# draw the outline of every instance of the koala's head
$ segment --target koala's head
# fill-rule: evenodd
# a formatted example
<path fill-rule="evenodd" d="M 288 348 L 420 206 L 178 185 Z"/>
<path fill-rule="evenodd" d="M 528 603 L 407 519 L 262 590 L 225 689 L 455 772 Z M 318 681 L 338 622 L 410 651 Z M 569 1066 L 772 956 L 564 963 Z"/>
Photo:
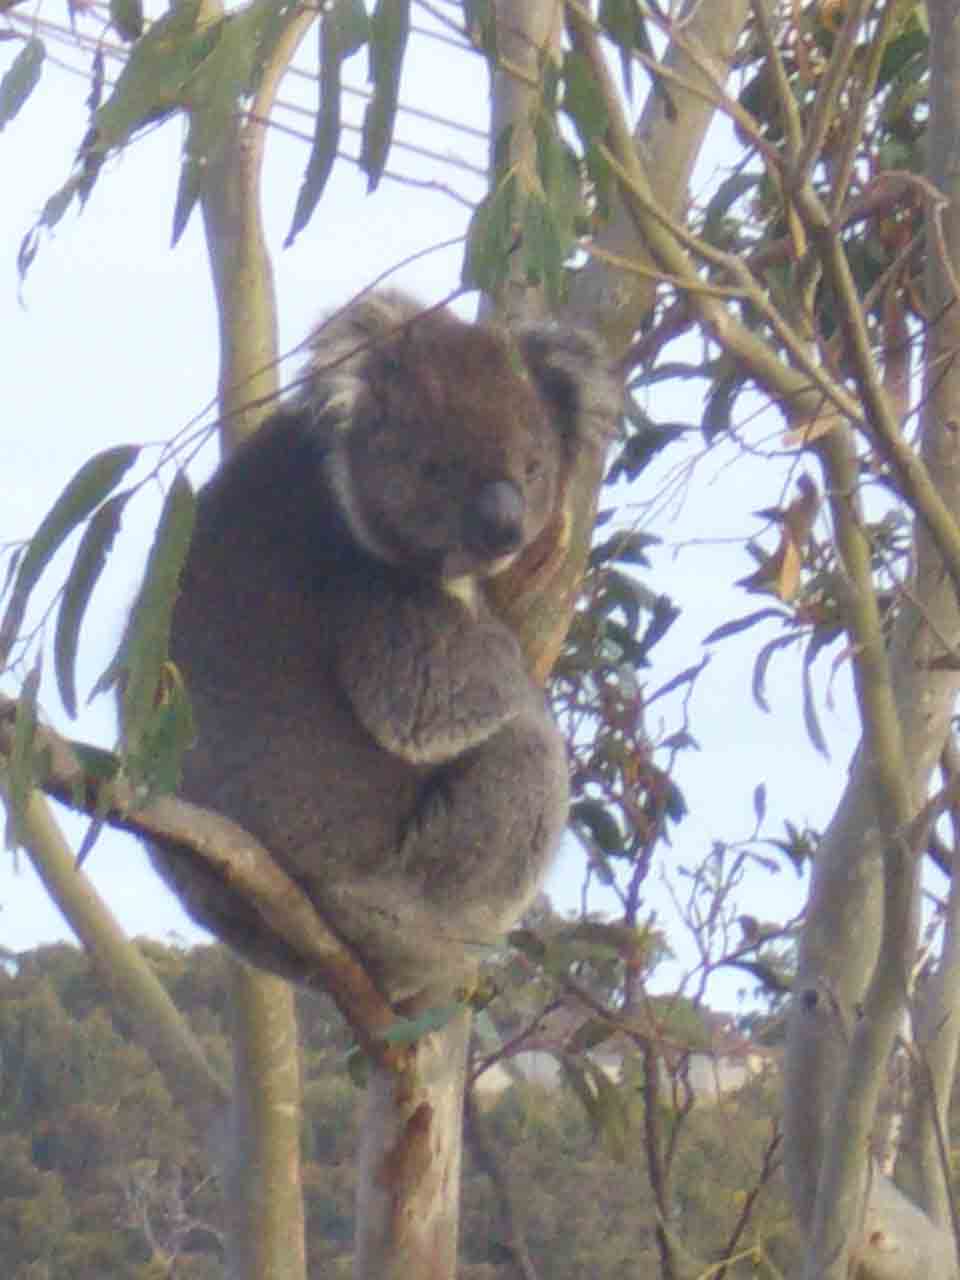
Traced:
<path fill-rule="evenodd" d="M 580 448 L 599 443 L 616 416 L 620 396 L 593 343 L 579 333 L 543 328 L 511 338 L 495 329 L 465 324 L 447 311 L 426 312 L 405 295 L 384 292 L 352 306 L 315 333 L 309 375 L 301 397 L 323 437 L 326 472 L 355 536 L 377 557 L 444 580 L 490 576 L 503 570 L 538 536 L 558 509 L 566 476 Z M 599 396 L 589 389 L 591 377 L 605 389 Z"/>

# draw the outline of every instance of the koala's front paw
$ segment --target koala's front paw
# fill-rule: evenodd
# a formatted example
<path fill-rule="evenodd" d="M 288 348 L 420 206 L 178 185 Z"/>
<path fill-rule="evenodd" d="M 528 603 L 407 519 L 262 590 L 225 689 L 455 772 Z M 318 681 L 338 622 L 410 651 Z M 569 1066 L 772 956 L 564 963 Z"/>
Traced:
<path fill-rule="evenodd" d="M 380 601 L 364 615 L 362 624 L 343 636 L 338 663 L 338 676 L 360 722 L 383 748 L 416 764 L 443 764 L 479 745 L 522 712 L 530 697 L 531 686 L 517 641 L 507 629 L 490 617 L 477 621 L 461 603 L 438 591 Z"/>

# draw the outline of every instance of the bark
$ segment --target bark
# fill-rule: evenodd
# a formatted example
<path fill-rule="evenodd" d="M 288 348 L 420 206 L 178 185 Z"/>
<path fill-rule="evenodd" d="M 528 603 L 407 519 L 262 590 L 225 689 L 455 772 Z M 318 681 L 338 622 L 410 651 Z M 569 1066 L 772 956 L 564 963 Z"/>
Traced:
<path fill-rule="evenodd" d="M 462 1108 L 471 1017 L 464 1008 L 442 1030 L 418 1038 L 404 1067 L 397 1069 L 373 1063 L 367 1091 L 358 1157 L 357 1232 L 354 1274 L 357 1280 L 451 1280 L 456 1275 L 462 1150 Z"/>
<path fill-rule="evenodd" d="M 231 1139 L 228 1152 L 226 1187 L 228 1275 L 258 1280 L 299 1280 L 306 1275 L 304 1211 L 300 1177 L 301 1102 L 300 1061 L 293 988 L 286 980 L 252 970 L 237 960 L 233 989 L 234 1099 Z"/>
<path fill-rule="evenodd" d="M 422 1276 L 437 1280 L 454 1275 L 466 1030 L 458 1023 L 415 1045 L 416 1059 L 403 1076 L 377 1067 L 371 1084 L 361 1152 L 357 1280 Z M 510 572 L 496 579 L 493 594 L 498 607 L 519 634 L 532 669 L 545 679 L 567 630 L 589 548 L 601 471 L 599 459 L 586 458 L 568 495 L 569 528 L 551 531 L 554 546 L 536 545 Z M 529 135 L 523 128 L 532 92 L 524 77 L 537 78 L 539 57 L 554 45 L 559 7 L 553 0 L 498 0 L 497 13 L 505 55 L 514 70 L 495 74 L 491 138 L 495 139 L 508 122 L 521 123 L 512 136 L 512 162 L 529 166 Z M 658 195 L 672 211 L 686 202 L 688 180 L 715 108 L 708 97 L 671 88 L 678 109 L 675 122 L 666 121 L 660 96 L 650 95 L 636 137 L 656 177 Z M 626 348 L 641 316 L 653 308 L 654 288 L 638 290 L 630 302 L 608 267 L 588 267 L 574 287 L 572 304 L 561 318 L 603 334 L 613 351 Z M 748 10 L 748 0 L 722 0 L 705 19 L 703 5 L 689 4 L 693 17 L 685 40 L 703 43 L 703 55 L 723 79 Z M 503 311 L 512 319 L 527 319 L 542 306 L 514 281 L 509 285 Z M 697 82 L 704 79 L 688 52 L 673 48 L 666 60 Z M 608 231 L 611 244 L 630 236 L 630 251 L 641 252 L 623 214 Z M 546 584 L 538 570 L 545 561 L 551 565 Z"/>
<path fill-rule="evenodd" d="M 688 202 L 690 178 L 717 108 L 705 68 L 722 83 L 726 78 L 750 8 L 749 0 L 712 0 L 710 5 L 689 0 L 677 21 L 684 37 L 668 46 L 662 64 L 681 77 L 682 83 L 670 82 L 670 94 L 677 113 L 667 119 L 661 94 L 649 93 L 633 135 L 634 148 L 664 211 L 678 217 Z M 602 460 L 587 456 L 572 479 L 568 495 L 569 517 L 564 558 L 554 573 L 549 592 L 531 591 L 529 557 L 522 557 L 513 570 L 497 577 L 493 593 L 499 609 L 520 637 L 536 674 L 545 679 L 558 655 L 565 636 L 592 538 L 597 494 L 601 478 Z M 620 359 L 655 305 L 656 280 L 614 269 L 597 255 L 571 280 L 569 301 L 556 318 L 601 335 L 613 359 Z M 617 201 L 609 224 L 596 236 L 597 249 L 653 269 L 654 263 L 622 199 Z M 509 7 L 501 0 L 501 10 L 510 9 L 516 29 L 533 6 L 514 0 Z M 541 17 L 538 30 L 551 30 Z M 618 100 L 611 108 L 619 112 L 623 108 Z M 531 556 L 543 555 L 536 546 Z"/>
<path fill-rule="evenodd" d="M 297 1031 L 292 990 L 275 977 L 237 965 L 234 982 L 233 1105 L 227 1160 L 227 1198 L 230 1226 L 226 1273 L 233 1280 L 303 1280 L 306 1274 L 303 1204 L 300 1186 L 300 1088 Z M 220 334 L 220 444 L 226 453 L 256 429 L 270 412 L 278 394 L 276 302 L 273 271 L 263 231 L 260 184 L 267 126 L 277 85 L 314 16 L 307 12 L 288 29 L 262 79 L 249 116 L 234 116 L 201 200 Z M 219 0 L 205 0 L 204 15 L 213 17 L 223 10 Z"/>
<path fill-rule="evenodd" d="M 789 1023 L 785 1094 L 786 1166 L 800 1224 L 810 1230 L 825 1194 L 820 1179 L 833 1145 L 851 1140 L 835 1104 L 845 1078 L 858 1070 L 859 1007 L 873 979 L 885 927 L 883 842 L 898 835 L 882 828 L 873 781 L 874 760 L 861 748 L 816 861 L 799 958 L 797 993 Z M 904 778 L 915 810 L 919 808 L 945 742 L 958 686 L 957 673 L 930 670 L 929 663 L 960 639 L 960 626 L 954 589 L 923 525 L 917 525 L 915 581 L 900 614 L 891 648 L 890 667 L 906 761 Z M 861 1191 L 867 1202 L 854 1219 L 851 1261 L 863 1276 L 954 1276 L 956 1265 L 952 1239 L 939 1225 L 944 1219 L 936 1197 L 917 1207 L 875 1172 Z M 960 379 L 952 356 L 960 339 L 957 310 L 946 275 L 936 258 L 934 227 L 928 227 L 928 310 L 932 323 L 928 338 L 922 421 L 922 456 L 943 499 L 953 513 L 960 511 L 960 471 L 955 421 L 960 403 Z M 932 93 L 928 176 L 954 198 L 958 190 L 954 141 L 958 117 L 957 88 L 960 19 L 951 0 L 930 3 Z M 960 217 L 955 199 L 945 218 L 946 247 L 954 264 L 960 261 Z"/>

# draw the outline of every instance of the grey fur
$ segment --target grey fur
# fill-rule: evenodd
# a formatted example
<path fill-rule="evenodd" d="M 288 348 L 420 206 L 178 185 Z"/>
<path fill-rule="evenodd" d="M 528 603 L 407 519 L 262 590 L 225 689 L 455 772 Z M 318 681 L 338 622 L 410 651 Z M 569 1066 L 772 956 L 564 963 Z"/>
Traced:
<path fill-rule="evenodd" d="M 567 784 L 564 745 L 512 634 L 489 610 L 479 583 L 511 562 L 543 529 L 561 501 L 565 479 L 580 449 L 596 446 L 615 423 L 620 391 L 589 338 L 543 328 L 511 340 L 442 312 L 426 313 L 404 295 L 385 293 L 359 302 L 315 333 L 310 367 L 299 391 L 221 470 L 200 496 L 197 526 L 175 612 L 172 651 L 194 701 L 199 740 L 184 760 L 183 796 L 240 822 L 303 885 L 330 926 L 351 944 L 385 994 L 395 1000 L 461 975 L 475 949 L 494 944 L 522 913 L 542 882 L 567 816 Z M 195 916 L 252 960 L 291 977 L 306 977 L 296 958 L 236 894 L 203 868 L 154 850 L 154 860 Z"/>

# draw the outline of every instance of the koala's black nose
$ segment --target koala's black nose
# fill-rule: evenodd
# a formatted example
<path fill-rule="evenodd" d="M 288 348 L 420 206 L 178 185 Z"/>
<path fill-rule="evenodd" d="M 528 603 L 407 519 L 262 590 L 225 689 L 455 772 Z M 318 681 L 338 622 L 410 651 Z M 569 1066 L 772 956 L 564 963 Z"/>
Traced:
<path fill-rule="evenodd" d="M 524 499 L 519 489 L 511 481 L 499 480 L 488 483 L 476 493 L 465 514 L 465 542 L 473 553 L 489 556 L 503 556 L 519 548 L 523 540 Z"/>

